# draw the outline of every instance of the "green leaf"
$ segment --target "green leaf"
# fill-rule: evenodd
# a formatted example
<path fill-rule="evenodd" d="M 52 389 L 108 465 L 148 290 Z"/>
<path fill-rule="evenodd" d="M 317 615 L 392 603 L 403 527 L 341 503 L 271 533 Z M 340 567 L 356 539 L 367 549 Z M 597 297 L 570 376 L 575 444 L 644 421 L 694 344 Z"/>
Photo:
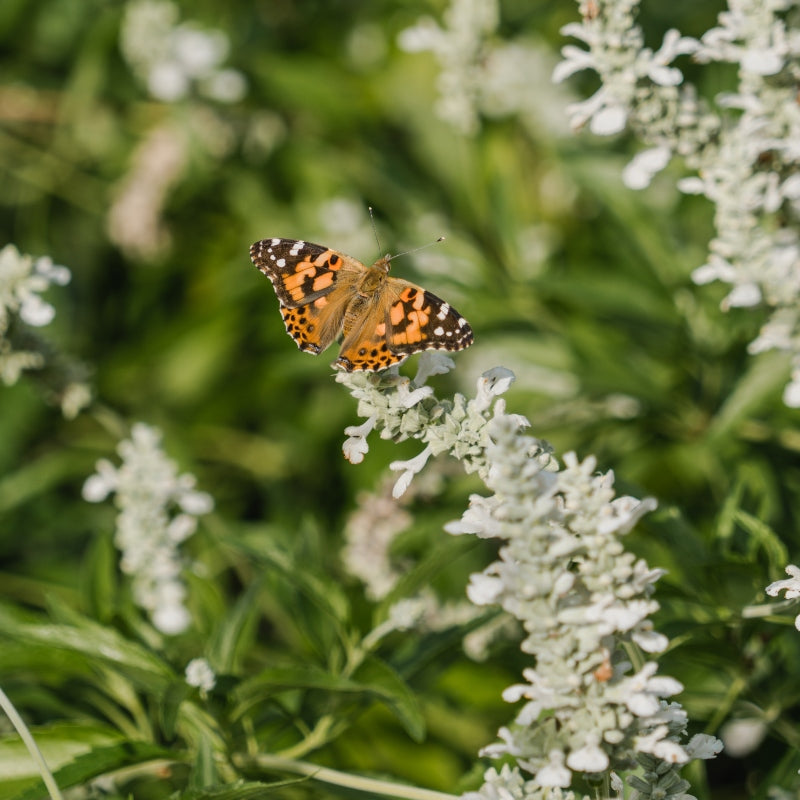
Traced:
<path fill-rule="evenodd" d="M 415 697 L 395 671 L 384 662 L 371 656 L 358 670 L 352 679 L 335 675 L 318 668 L 305 666 L 277 668 L 262 671 L 259 675 L 241 684 L 234 693 L 238 704 L 235 714 L 240 715 L 250 706 L 260 702 L 278 691 L 293 689 L 318 689 L 334 693 L 365 694 L 372 695 L 390 709 L 415 741 L 422 741 L 425 728 L 420 708 Z"/>
<path fill-rule="evenodd" d="M 117 592 L 119 584 L 116 564 L 118 556 L 109 535 L 101 535 L 94 539 L 88 550 L 82 566 L 82 571 L 85 578 L 82 582 L 83 591 L 87 601 L 87 605 L 92 614 L 99 622 L 108 623 L 113 617 L 116 610 L 117 600 Z"/>
<path fill-rule="evenodd" d="M 221 621 L 214 636 L 209 644 L 208 653 L 208 659 L 217 672 L 228 673 L 235 671 L 237 652 L 247 644 L 247 634 L 256 626 L 260 610 L 256 601 L 262 589 L 262 580 L 254 580 L 247 589 L 238 599 L 228 615 Z"/>
<path fill-rule="evenodd" d="M 117 733 L 96 727 L 72 725 L 61 725 L 31 730 L 48 765 L 53 769 L 56 782 L 62 789 L 83 784 L 89 780 L 124 767 L 157 759 L 167 758 L 174 761 L 174 753 L 156 745 L 140 742 L 121 742 L 113 744 L 102 744 L 119 737 Z M 40 800 L 45 792 L 44 786 L 38 778 L 38 771 L 21 741 L 9 738 L 0 742 L 0 773 L 3 777 L 0 787 L 0 797 L 12 797 L 8 792 L 19 779 L 27 779 L 23 782 L 29 785 L 18 794 L 14 794 L 14 800 Z"/>
<path fill-rule="evenodd" d="M 0 607 L 0 633 L 15 640 L 80 654 L 87 658 L 108 664 L 124 671 L 126 676 L 148 690 L 161 693 L 175 677 L 171 668 L 156 655 L 137 643 L 129 640 L 115 630 L 103 626 L 73 612 L 62 609 L 63 615 L 71 620 L 73 624 L 29 623 L 22 622 L 10 609 Z"/>
<path fill-rule="evenodd" d="M 204 789 L 209 786 L 216 784 L 219 780 L 219 776 L 215 760 L 215 751 L 212 743 L 206 736 L 201 736 L 197 743 L 197 750 L 190 781 L 190 787 L 197 789 Z"/>
<path fill-rule="evenodd" d="M 421 742 L 425 736 L 425 724 L 421 709 L 416 697 L 396 672 L 385 662 L 375 657 L 369 657 L 359 669 L 356 674 L 357 679 L 371 692 L 375 694 L 394 714 L 414 741 Z"/>
<path fill-rule="evenodd" d="M 168 739 L 172 739 L 175 735 L 178 718 L 179 709 L 184 700 L 191 695 L 193 689 L 182 678 L 169 685 L 160 699 L 159 710 L 160 721 L 164 736 Z"/>

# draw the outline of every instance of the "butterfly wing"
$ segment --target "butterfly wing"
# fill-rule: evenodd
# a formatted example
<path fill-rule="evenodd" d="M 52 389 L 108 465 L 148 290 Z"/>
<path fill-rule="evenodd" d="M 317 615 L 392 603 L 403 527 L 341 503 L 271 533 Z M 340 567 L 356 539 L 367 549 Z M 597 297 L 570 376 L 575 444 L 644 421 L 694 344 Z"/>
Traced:
<path fill-rule="evenodd" d="M 317 354 L 327 348 L 341 333 L 344 314 L 357 282 L 365 269 L 364 265 L 352 258 L 329 248 L 300 240 L 272 238 L 258 241 L 250 247 L 251 259 L 257 268 L 269 278 L 280 302 L 281 311 L 287 331 L 301 350 Z"/>
<path fill-rule="evenodd" d="M 473 343 L 473 332 L 466 320 L 450 305 L 435 295 L 410 282 L 388 277 L 382 293 L 365 312 L 362 324 L 351 331 L 342 344 L 339 356 L 334 366 L 349 371 L 363 370 L 377 371 L 402 361 L 410 355 L 430 349 L 440 349 L 454 351 L 464 349 Z"/>

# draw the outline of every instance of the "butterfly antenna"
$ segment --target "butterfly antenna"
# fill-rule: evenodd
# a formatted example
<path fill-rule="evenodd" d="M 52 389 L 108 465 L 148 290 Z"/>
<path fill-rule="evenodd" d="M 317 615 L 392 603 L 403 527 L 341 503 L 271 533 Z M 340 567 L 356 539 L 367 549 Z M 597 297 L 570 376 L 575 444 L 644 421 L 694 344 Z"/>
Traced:
<path fill-rule="evenodd" d="M 370 217 L 372 227 L 378 249 L 379 254 L 382 254 L 382 251 L 375 223 L 374 217 L 373 210 L 372 206 L 369 206 L 368 209 Z"/>
<path fill-rule="evenodd" d="M 390 256 L 390 261 L 400 256 L 414 253 L 427 248 L 445 240 L 445 236 L 441 236 L 433 242 L 430 242 L 424 245 Z"/>

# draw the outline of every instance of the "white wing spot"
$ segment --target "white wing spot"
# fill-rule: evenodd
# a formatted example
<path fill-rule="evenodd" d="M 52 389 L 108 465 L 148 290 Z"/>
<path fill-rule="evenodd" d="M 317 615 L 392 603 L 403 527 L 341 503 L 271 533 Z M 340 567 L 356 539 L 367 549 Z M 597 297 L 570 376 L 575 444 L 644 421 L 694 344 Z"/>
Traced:
<path fill-rule="evenodd" d="M 273 246 L 277 246 L 280 242 L 281 240 L 278 238 L 275 238 L 271 239 L 271 245 Z"/>
<path fill-rule="evenodd" d="M 290 251 L 290 256 L 297 256 L 301 250 L 305 247 L 305 241 L 296 241 L 292 247 Z"/>
<path fill-rule="evenodd" d="M 437 315 L 437 319 L 441 320 L 445 319 L 450 310 L 450 307 L 448 303 L 444 303 L 441 308 Z"/>
<path fill-rule="evenodd" d="M 283 268 L 286 264 L 286 260 L 283 258 L 281 258 L 276 261 L 276 266 L 280 268 Z"/>
<path fill-rule="evenodd" d="M 466 326 L 468 324 L 466 320 L 462 317 L 458 319 L 458 324 L 460 328 L 462 328 Z"/>
<path fill-rule="evenodd" d="M 273 254 L 272 253 L 270 249 L 270 259 L 271 261 L 275 261 L 276 260 L 276 256 Z"/>
<path fill-rule="evenodd" d="M 444 329 L 440 326 L 433 330 L 434 335 L 438 336 L 442 336 L 444 333 Z"/>

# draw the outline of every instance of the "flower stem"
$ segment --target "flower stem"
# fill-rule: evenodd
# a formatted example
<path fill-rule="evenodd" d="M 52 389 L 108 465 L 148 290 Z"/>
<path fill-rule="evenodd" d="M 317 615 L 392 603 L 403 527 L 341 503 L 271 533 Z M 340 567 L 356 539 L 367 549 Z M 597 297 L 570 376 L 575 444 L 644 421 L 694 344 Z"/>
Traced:
<path fill-rule="evenodd" d="M 370 792 L 388 797 L 401 798 L 408 800 L 455 800 L 457 795 L 369 778 L 323 767 L 307 762 L 292 760 L 265 754 L 254 756 L 242 756 L 234 757 L 234 762 L 239 766 L 256 766 L 262 769 L 274 770 L 302 775 L 315 780 L 364 792 Z"/>
<path fill-rule="evenodd" d="M 6 714 L 27 748 L 32 758 L 38 767 L 43 782 L 52 800 L 63 800 L 63 797 L 48 766 L 29 729 L 6 694 L 0 688 L 0 706 Z"/>

